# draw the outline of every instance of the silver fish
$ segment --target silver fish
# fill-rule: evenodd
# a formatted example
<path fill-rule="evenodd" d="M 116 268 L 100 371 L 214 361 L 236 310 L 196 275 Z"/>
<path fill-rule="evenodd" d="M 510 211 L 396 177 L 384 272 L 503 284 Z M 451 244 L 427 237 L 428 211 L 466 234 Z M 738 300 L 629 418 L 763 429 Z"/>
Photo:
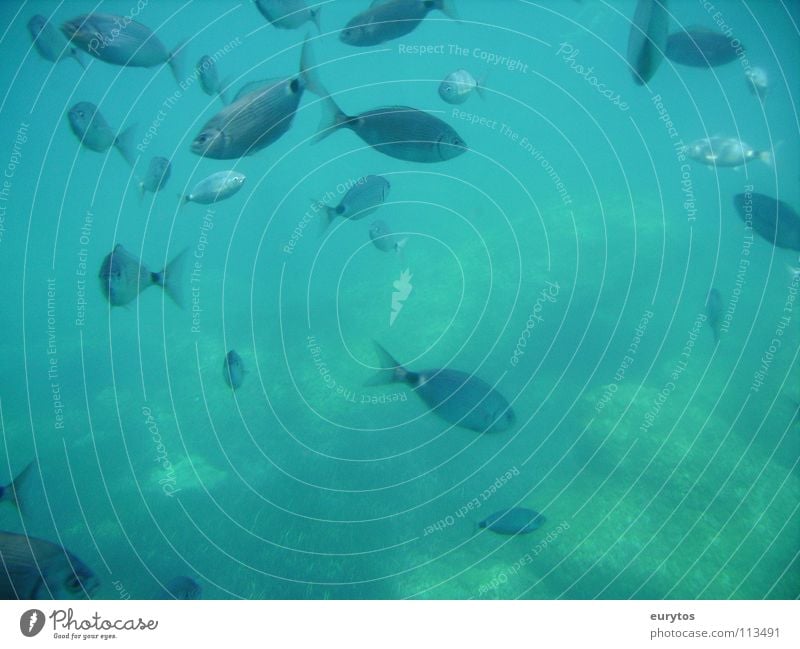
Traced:
<path fill-rule="evenodd" d="M 55 27 L 43 16 L 37 14 L 30 19 L 27 25 L 36 50 L 45 59 L 55 63 L 70 58 L 75 59 L 85 70 L 85 64 L 77 49 L 71 46 L 60 31 Z"/>
<path fill-rule="evenodd" d="M 387 224 L 380 220 L 376 220 L 370 225 L 369 235 L 371 240 L 375 247 L 384 252 L 392 251 L 400 255 L 407 242 L 407 238 L 399 239 L 396 235 L 392 233 Z"/>
<path fill-rule="evenodd" d="M 184 576 L 179 576 L 172 579 L 162 587 L 159 587 L 156 592 L 151 598 L 155 600 L 168 600 L 172 599 L 183 600 L 196 600 L 201 598 L 202 592 L 202 586 L 190 577 Z"/>
<path fill-rule="evenodd" d="M 96 106 L 89 102 L 80 102 L 69 109 L 68 116 L 71 129 L 85 147 L 97 152 L 105 152 L 112 146 L 116 147 L 130 165 L 134 165 L 136 157 L 135 153 L 134 126 L 131 126 L 119 133 L 108 124 Z"/>
<path fill-rule="evenodd" d="M 144 179 L 140 181 L 139 186 L 140 196 L 144 196 L 145 192 L 155 193 L 164 187 L 171 175 L 171 164 L 169 160 L 160 156 L 156 156 L 151 159 Z"/>
<path fill-rule="evenodd" d="M 767 73 L 763 68 L 758 67 L 754 67 L 745 71 L 745 75 L 747 82 L 747 86 L 751 93 L 755 95 L 763 102 L 769 90 L 769 79 Z"/>
<path fill-rule="evenodd" d="M 326 206 L 327 220 L 326 227 L 338 216 L 349 219 L 356 220 L 363 218 L 374 211 L 386 202 L 391 185 L 383 176 L 369 175 L 359 179 L 351 186 L 337 206 Z"/>
<path fill-rule="evenodd" d="M 117 244 L 111 253 L 104 258 L 100 268 L 99 275 L 101 290 L 112 306 L 123 306 L 136 299 L 142 291 L 154 285 L 162 287 L 178 306 L 182 306 L 183 301 L 182 290 L 182 274 L 186 251 L 180 253 L 160 272 L 152 272 L 136 258 L 126 251 L 121 244 Z"/>
<path fill-rule="evenodd" d="M 446 76 L 439 86 L 438 91 L 441 98 L 448 103 L 453 104 L 460 104 L 466 101 L 471 94 L 476 91 L 481 96 L 483 96 L 483 89 L 470 72 L 464 69 L 459 69 Z"/>
<path fill-rule="evenodd" d="M 278 80 L 273 84 L 262 87 L 240 97 L 209 120 L 192 143 L 191 149 L 194 154 L 217 159 L 231 159 L 253 154 L 278 140 L 290 127 L 305 89 L 320 95 L 327 94 L 312 72 L 310 45 L 307 39 L 303 45 L 299 76 Z"/>
<path fill-rule="evenodd" d="M 244 84 L 239 90 L 234 97 L 234 101 L 237 101 L 245 96 L 255 92 L 255 91 L 264 89 L 278 84 L 285 80 L 283 78 L 268 78 L 270 79 L 257 80 Z"/>
<path fill-rule="evenodd" d="M 719 342 L 721 326 L 723 315 L 723 310 L 724 306 L 722 297 L 720 293 L 716 288 L 712 288 L 709 292 L 706 303 L 706 312 L 709 325 L 713 333 L 715 342 Z"/>
<path fill-rule="evenodd" d="M 230 197 L 239 191 L 246 180 L 246 176 L 240 172 L 229 170 L 213 173 L 195 185 L 191 192 L 184 197 L 184 203 L 193 202 L 203 204 L 211 204 Z"/>
<path fill-rule="evenodd" d="M 226 356 L 223 363 L 223 376 L 225 381 L 230 388 L 236 390 L 242 385 L 246 371 L 243 360 L 235 350 L 230 350 Z"/>
<path fill-rule="evenodd" d="M 634 81 L 637 85 L 643 85 L 650 80 L 663 60 L 663 55 L 666 45 L 669 22 L 669 16 L 667 8 L 667 0 L 638 0 L 629 35 L 627 55 L 627 61 L 631 69 Z"/>
<path fill-rule="evenodd" d="M 366 10 L 353 17 L 340 33 L 340 40 L 349 45 L 362 47 L 375 45 L 399 38 L 413 31 L 431 10 L 438 9 L 450 17 L 457 20 L 457 15 L 450 0 L 380 0 L 375 2 Z"/>
<path fill-rule="evenodd" d="M 62 599 L 90 596 L 99 585 L 99 581 L 88 567 L 76 556 L 61 546 L 33 537 L 4 531 L 0 531 L 0 564 L 3 568 L 0 572 L 0 600 L 21 599 Z"/>
<path fill-rule="evenodd" d="M 203 55 L 198 61 L 195 67 L 196 74 L 200 81 L 201 87 L 206 94 L 210 96 L 218 96 L 223 103 L 227 103 L 225 98 L 224 89 L 219 79 L 218 72 L 215 61 L 209 55 Z"/>
<path fill-rule="evenodd" d="M 76 45 L 94 57 L 107 63 L 130 67 L 153 67 L 165 64 L 169 65 L 176 79 L 180 82 L 182 77 L 178 55 L 181 47 L 170 53 L 154 33 L 147 27 L 125 16 L 100 13 L 91 13 L 79 16 L 64 23 L 61 29 L 65 36 Z"/>
<path fill-rule="evenodd" d="M 474 375 L 451 369 L 436 369 L 419 372 L 412 372 L 402 366 L 381 346 L 375 343 L 380 359 L 382 368 L 367 385 L 382 385 L 394 383 L 404 383 L 412 387 L 430 409 L 449 423 L 479 432 L 499 432 L 510 428 L 515 422 L 514 412 L 504 397 L 496 390 Z"/>
<path fill-rule="evenodd" d="M 331 97 L 325 96 L 325 111 L 315 141 L 320 141 L 342 127 L 349 129 L 380 153 L 396 158 L 415 162 L 430 163 L 448 160 L 464 153 L 467 149 L 467 145 L 457 132 L 445 122 L 430 114 L 407 106 L 391 106 L 368 111 L 355 116 L 349 116 L 343 113 Z"/>
<path fill-rule="evenodd" d="M 8 485 L 0 485 L 0 503 L 7 502 L 15 506 L 19 511 L 24 513 L 24 509 L 20 497 L 20 491 L 30 476 L 34 467 L 34 463 L 30 462 Z"/>
<path fill-rule="evenodd" d="M 703 164 L 719 167 L 737 167 L 754 160 L 760 160 L 768 164 L 772 164 L 772 153 L 768 151 L 757 151 L 741 140 L 731 137 L 714 136 L 714 137 L 699 139 L 685 146 L 682 151 L 692 159 Z"/>
<path fill-rule="evenodd" d="M 256 0 L 256 5 L 261 14 L 275 27 L 283 29 L 297 29 L 311 20 L 320 31 L 320 7 L 309 8 L 305 0 Z"/>
<path fill-rule="evenodd" d="M 535 510 L 518 507 L 509 509 L 501 510 L 492 514 L 478 524 L 480 528 L 484 528 L 499 534 L 508 535 L 525 534 L 530 533 L 536 530 L 546 522 L 546 517 Z"/>

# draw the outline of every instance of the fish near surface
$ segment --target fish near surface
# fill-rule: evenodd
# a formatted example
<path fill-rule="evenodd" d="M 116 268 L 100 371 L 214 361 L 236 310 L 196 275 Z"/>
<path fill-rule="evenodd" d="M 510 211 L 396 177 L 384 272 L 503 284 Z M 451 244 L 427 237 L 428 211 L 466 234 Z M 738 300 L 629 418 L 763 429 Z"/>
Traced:
<path fill-rule="evenodd" d="M 706 303 L 706 312 L 709 325 L 712 330 L 715 342 L 719 342 L 720 332 L 723 316 L 723 299 L 718 289 L 712 288 L 709 292 Z"/>
<path fill-rule="evenodd" d="M 154 595 L 151 599 L 158 600 L 168 600 L 172 599 L 183 600 L 196 600 L 201 598 L 202 594 L 202 586 L 189 576 L 179 576 L 172 579 L 162 587 L 159 587 Z"/>
<path fill-rule="evenodd" d="M 324 115 L 315 141 L 320 141 L 342 127 L 350 129 L 364 141 L 377 151 L 391 157 L 414 162 L 431 163 L 446 161 L 464 153 L 467 149 L 467 145 L 457 132 L 445 122 L 426 112 L 405 106 L 390 106 L 368 111 L 355 116 L 349 116 L 343 113 L 331 97 L 327 96 L 325 100 Z"/>
<path fill-rule="evenodd" d="M 338 216 L 349 219 L 358 220 L 373 212 L 386 202 L 390 188 L 390 182 L 381 176 L 373 175 L 368 175 L 357 180 L 350 188 L 336 207 L 326 206 L 327 222 L 325 226 L 329 224 Z"/>
<path fill-rule="evenodd" d="M 91 595 L 100 583 L 91 570 L 76 556 L 61 546 L 37 538 L 15 533 L 0 531 L 0 600 L 21 599 L 67 599 Z"/>
<path fill-rule="evenodd" d="M 182 290 L 182 274 L 186 250 L 181 252 L 160 272 L 152 272 L 118 243 L 112 252 L 104 258 L 99 273 L 101 291 L 112 306 L 123 306 L 137 298 L 142 291 L 154 285 L 162 287 L 179 307 L 183 305 Z"/>
<path fill-rule="evenodd" d="M 85 70 L 85 65 L 77 49 L 69 44 L 61 32 L 55 27 L 43 16 L 37 14 L 30 19 L 27 26 L 37 52 L 45 59 L 55 63 L 73 57 Z"/>
<path fill-rule="evenodd" d="M 458 19 L 451 0 L 377 0 L 367 9 L 352 18 L 340 32 L 340 40 L 349 45 L 362 47 L 375 45 L 399 38 L 413 31 L 431 10 L 440 10 L 450 18 Z"/>
<path fill-rule="evenodd" d="M 62 26 L 62 32 L 73 43 L 94 57 L 110 64 L 129 67 L 153 67 L 164 64 L 169 65 L 177 81 L 180 82 L 182 77 L 178 55 L 180 47 L 170 53 L 150 28 L 127 17 L 111 14 L 91 13 L 82 15 L 67 21 Z"/>
<path fill-rule="evenodd" d="M 112 146 L 116 147 L 128 163 L 133 166 L 136 158 L 134 136 L 134 127 L 131 126 L 119 133 L 108 124 L 96 106 L 89 102 L 79 102 L 68 111 L 68 118 L 71 129 L 83 146 L 97 152 L 105 152 Z"/>
<path fill-rule="evenodd" d="M 637 85 L 643 85 L 651 79 L 662 61 L 667 38 L 669 19 L 667 8 L 667 0 L 638 0 L 629 35 L 627 54 L 627 61 L 631 69 L 634 81 Z"/>
<path fill-rule="evenodd" d="M 720 32 L 713 31 L 704 27 L 691 27 L 684 31 L 676 32 L 668 35 L 665 50 L 665 56 L 672 61 L 679 64 L 694 67 L 714 67 L 735 61 L 737 57 L 737 48 L 734 43 L 738 39 L 733 39 Z"/>
<path fill-rule="evenodd" d="M 410 385 L 432 411 L 449 423 L 479 432 L 501 432 L 511 427 L 515 421 L 514 412 L 504 397 L 496 390 L 474 375 L 451 369 L 436 369 L 419 372 L 411 372 L 402 366 L 379 344 L 375 343 L 381 362 L 382 369 L 367 385 L 384 385 L 394 383 L 404 383 Z"/>
<path fill-rule="evenodd" d="M 488 529 L 499 534 L 509 535 L 524 534 L 530 533 L 536 530 L 546 522 L 546 518 L 541 514 L 532 509 L 522 508 L 512 508 L 493 513 L 478 524 L 480 528 Z"/>
<path fill-rule="evenodd" d="M 191 192 L 184 197 L 184 203 L 193 202 L 201 204 L 211 204 L 227 198 L 238 192 L 242 187 L 246 180 L 246 176 L 239 172 L 231 170 L 213 173 L 195 185 Z"/>
<path fill-rule="evenodd" d="M 226 383 L 231 389 L 236 390 L 242 385 L 246 371 L 243 360 L 239 354 L 234 350 L 230 350 L 226 356 L 223 363 L 223 376 Z"/>
<path fill-rule="evenodd" d="M 737 194 L 734 198 L 734 204 L 740 217 L 746 222 L 750 222 L 751 226 L 761 237 L 779 247 L 800 251 L 800 215 L 788 204 L 763 194 L 753 192 L 749 194 Z"/>
<path fill-rule="evenodd" d="M 314 23 L 320 31 L 320 7 L 309 8 L 305 0 L 256 0 L 256 6 L 265 19 L 277 28 L 286 29 L 297 29 L 309 21 Z"/>
<path fill-rule="evenodd" d="M 313 72 L 310 45 L 307 38 L 302 47 L 299 75 L 289 78 L 278 79 L 274 82 L 239 97 L 209 120 L 192 142 L 191 151 L 197 155 L 217 159 L 231 159 L 251 155 L 273 143 L 289 130 L 305 89 L 324 97 L 327 93 Z"/>
<path fill-rule="evenodd" d="M 682 151 L 693 160 L 708 165 L 718 167 L 737 167 L 754 160 L 759 160 L 771 165 L 773 159 L 771 151 L 757 150 L 739 139 L 732 137 L 713 136 L 696 140 L 685 146 Z"/>
<path fill-rule="evenodd" d="M 163 157 L 155 156 L 150 161 L 145 177 L 140 181 L 139 186 L 140 196 L 144 196 L 145 192 L 155 193 L 164 187 L 171 175 L 171 164 L 169 160 Z"/>

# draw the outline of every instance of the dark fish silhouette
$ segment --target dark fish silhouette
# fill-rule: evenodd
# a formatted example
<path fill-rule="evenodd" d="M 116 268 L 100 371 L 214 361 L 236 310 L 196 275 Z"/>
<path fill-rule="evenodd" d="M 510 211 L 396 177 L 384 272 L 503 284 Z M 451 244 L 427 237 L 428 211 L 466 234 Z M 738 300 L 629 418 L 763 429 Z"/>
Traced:
<path fill-rule="evenodd" d="M 73 57 L 85 70 L 85 64 L 77 49 L 69 44 L 61 32 L 55 27 L 43 16 L 36 14 L 29 20 L 28 27 L 31 37 L 38 53 L 45 59 L 55 63 Z"/>
<path fill-rule="evenodd" d="M 451 369 L 436 369 L 419 372 L 412 372 L 403 367 L 379 344 L 375 343 L 381 362 L 382 369 L 367 385 L 382 385 L 394 383 L 405 383 L 413 388 L 430 409 L 449 423 L 480 432 L 499 432 L 509 428 L 515 423 L 515 416 L 512 409 L 504 397 L 496 390 L 474 375 Z"/>
<path fill-rule="evenodd" d="M 90 596 L 100 583 L 89 568 L 76 556 L 61 546 L 37 538 L 15 533 L 0 531 L 0 600 L 21 599 L 63 599 Z"/>
<path fill-rule="evenodd" d="M 371 46 L 402 37 L 415 29 L 431 10 L 437 9 L 454 19 L 458 19 L 450 0 L 379 0 L 372 3 L 369 8 L 352 18 L 340 33 L 340 41 L 353 46 Z"/>
<path fill-rule="evenodd" d="M 202 594 L 202 589 L 201 585 L 191 578 L 186 576 L 179 576 L 174 578 L 162 587 L 159 587 L 154 595 L 151 599 L 158 600 L 168 600 L 172 599 L 183 600 L 196 600 L 201 598 Z"/>
<path fill-rule="evenodd" d="M 639 85 L 644 85 L 653 77 L 663 58 L 663 53 L 666 43 L 669 20 L 667 9 L 667 0 L 638 0 L 629 35 L 627 55 L 627 60 L 632 72 L 634 81 Z"/>
<path fill-rule="evenodd" d="M 112 146 L 116 147 L 128 163 L 133 166 L 136 160 L 134 136 L 134 127 L 131 126 L 119 133 L 108 124 L 96 106 L 89 102 L 80 102 L 69 109 L 68 116 L 71 129 L 83 146 L 97 152 L 105 152 Z"/>
<path fill-rule="evenodd" d="M 756 192 L 749 194 L 738 194 L 734 196 L 734 204 L 740 217 L 746 222 L 750 221 L 753 228 L 761 237 L 779 247 L 800 251 L 800 217 L 794 209 L 784 202 Z"/>
<path fill-rule="evenodd" d="M 101 290 L 112 306 L 121 306 L 130 303 L 144 290 L 153 285 L 162 287 L 178 306 L 182 306 L 182 272 L 186 251 L 179 253 L 162 272 L 152 272 L 137 259 L 127 252 L 121 244 L 117 244 L 112 252 L 107 255 L 102 262 L 99 274 Z"/>
<path fill-rule="evenodd" d="M 235 390 L 242 385 L 246 371 L 243 360 L 235 350 L 231 350 L 227 354 L 223 363 L 223 377 L 228 386 Z"/>
<path fill-rule="evenodd" d="M 709 324 L 713 333 L 715 342 L 719 342 L 720 333 L 720 329 L 723 317 L 723 300 L 721 294 L 716 288 L 712 288 L 708 295 L 706 305 L 706 312 Z"/>
<path fill-rule="evenodd" d="M 524 534 L 530 533 L 536 530 L 546 522 L 546 518 L 541 514 L 533 510 L 525 508 L 512 508 L 495 512 L 479 523 L 479 527 L 488 529 L 499 534 L 509 535 Z"/>
<path fill-rule="evenodd" d="M 29 478 L 35 464 L 31 461 L 8 485 L 0 485 L 0 503 L 7 502 L 17 507 L 20 511 L 24 513 L 24 508 L 20 496 L 20 490 Z"/>
<path fill-rule="evenodd" d="M 713 31 L 704 27 L 691 27 L 685 31 L 676 32 L 669 35 L 666 43 L 665 56 L 675 63 L 693 67 L 713 67 L 725 64 L 736 60 L 737 54 L 736 48 L 732 44 L 733 39 L 720 32 Z"/>

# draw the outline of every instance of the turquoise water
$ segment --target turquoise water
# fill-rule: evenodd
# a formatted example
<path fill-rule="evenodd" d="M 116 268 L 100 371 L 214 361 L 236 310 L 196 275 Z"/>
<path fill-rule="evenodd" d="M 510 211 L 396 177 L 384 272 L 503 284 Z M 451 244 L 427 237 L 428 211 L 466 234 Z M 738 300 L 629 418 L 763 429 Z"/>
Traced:
<path fill-rule="evenodd" d="M 700 2 L 671 2 L 674 24 L 729 28 L 748 47 L 744 58 L 709 71 L 663 63 L 648 87 L 635 86 L 624 61 L 633 2 L 498 2 L 456 1 L 461 23 L 434 11 L 412 34 L 377 47 L 358 49 L 339 42 L 337 30 L 369 3 L 337 0 L 322 9 L 322 31 L 273 29 L 249 2 L 147 2 L 138 16 L 170 48 L 186 39 L 184 88 L 166 68 L 120 68 L 91 59 L 85 73 L 73 59 L 52 66 L 32 50 L 25 23 L 36 12 L 62 22 L 94 7 L 92 2 L 3 2 L 1 158 L 7 160 L 0 204 L 3 275 L 0 485 L 34 458 L 40 471 L 25 489 L 25 519 L 7 504 L 0 507 L 0 528 L 63 543 L 101 579 L 95 598 L 147 597 L 176 574 L 193 575 L 208 598 L 791 598 L 800 596 L 798 434 L 800 316 L 796 301 L 798 254 L 749 237 L 731 199 L 748 186 L 798 207 L 798 6 L 718 1 L 712 13 Z M 306 92 L 290 131 L 271 147 L 241 160 L 210 160 L 191 154 L 190 142 L 222 104 L 202 93 L 189 71 L 202 54 L 217 55 L 217 67 L 234 88 L 256 79 L 295 75 L 306 31 L 324 84 L 348 115 L 389 104 L 405 104 L 434 113 L 458 131 L 471 150 L 451 161 L 425 165 L 382 156 L 346 130 L 312 145 L 323 106 Z M 511 430 L 485 435 L 447 425 L 406 386 L 365 387 L 378 362 L 373 339 L 414 370 L 447 366 L 475 373 L 512 401 L 517 423 Z M 154 286 L 127 307 L 109 308 L 96 279 L 101 262 L 118 242 L 156 272 L 183 249 L 190 250 L 182 311 Z M 392 185 L 387 204 L 374 214 L 408 241 L 402 256 L 378 251 L 368 239 L 371 220 L 336 221 L 322 236 L 313 201 L 339 202 L 344 184 L 366 174 L 384 175 Z M 133 172 L 116 151 L 99 154 L 79 146 L 65 115 L 76 101 L 94 101 L 113 128 L 135 125 L 141 156 Z M 775 153 L 775 163 L 716 169 L 678 158 L 678 144 L 713 135 L 730 135 Z M 209 208 L 178 199 L 209 173 L 234 168 L 249 178 L 240 193 Z M 500 536 L 476 527 L 490 513 L 513 506 L 534 508 L 548 521 L 529 536 Z M 450 107 L 437 96 L 440 79 L 461 66 L 483 82 L 485 94 Z M 137 180 L 154 154 L 172 159 L 172 177 L 163 191 L 138 200 Z M 704 314 L 709 288 L 720 290 L 728 317 L 717 346 Z M 237 349 L 249 371 L 235 393 L 223 382 L 222 362 L 228 349 Z M 772 85 L 763 104 L 748 92 L 743 73 L 748 64 L 767 69 Z M 404 270 L 412 288 L 398 311 L 391 300 Z M 127 15 L 133 4 L 103 1 L 102 11 Z"/>

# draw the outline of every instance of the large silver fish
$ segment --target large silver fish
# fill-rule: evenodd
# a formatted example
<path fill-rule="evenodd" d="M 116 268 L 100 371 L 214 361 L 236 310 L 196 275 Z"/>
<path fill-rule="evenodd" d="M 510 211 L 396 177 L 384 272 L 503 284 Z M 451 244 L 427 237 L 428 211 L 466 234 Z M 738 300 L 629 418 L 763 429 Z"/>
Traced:
<path fill-rule="evenodd" d="M 65 599 L 91 595 L 99 585 L 99 581 L 88 567 L 76 556 L 61 546 L 37 538 L 15 533 L 0 531 L 0 600 L 19 599 Z"/>
<path fill-rule="evenodd" d="M 709 138 L 702 138 L 692 142 L 684 147 L 682 151 L 694 161 L 711 166 L 720 167 L 736 167 L 755 160 L 760 160 L 768 164 L 772 164 L 772 152 L 764 150 L 756 150 L 745 142 L 733 137 L 714 136 Z"/>
<path fill-rule="evenodd" d="M 359 179 L 351 186 L 337 206 L 326 206 L 327 220 L 326 227 L 338 216 L 349 219 L 356 220 L 363 218 L 377 209 L 386 202 L 391 185 L 383 176 L 369 175 Z"/>
<path fill-rule="evenodd" d="M 274 27 L 285 29 L 297 29 L 311 20 L 320 31 L 320 7 L 309 8 L 305 0 L 255 0 L 258 10 Z"/>
<path fill-rule="evenodd" d="M 133 166 L 136 159 L 134 134 L 134 126 L 129 127 L 119 133 L 106 122 L 96 105 L 89 102 L 80 102 L 69 109 L 68 116 L 70 126 L 73 132 L 79 139 L 82 145 L 96 152 L 105 152 L 112 146 L 116 147 L 128 163 Z"/>
<path fill-rule="evenodd" d="M 195 185 L 191 192 L 184 197 L 184 203 L 193 202 L 201 204 L 211 204 L 225 199 L 237 193 L 242 187 L 246 180 L 246 176 L 239 172 L 231 170 L 214 173 L 205 178 Z"/>
<path fill-rule="evenodd" d="M 183 301 L 182 290 L 182 273 L 186 250 L 180 253 L 160 272 L 152 272 L 136 258 L 126 251 L 121 244 L 117 244 L 112 252 L 104 258 L 99 273 L 101 290 L 112 306 L 123 306 L 137 298 L 142 291 L 154 285 L 162 287 L 178 306 L 182 306 Z"/>
<path fill-rule="evenodd" d="M 62 34 L 43 16 L 36 14 L 28 21 L 28 28 L 35 47 L 39 54 L 45 59 L 55 63 L 70 58 L 75 59 L 85 70 L 85 64 L 77 49 L 69 44 Z"/>
<path fill-rule="evenodd" d="M 380 153 L 396 158 L 414 162 L 431 163 L 448 160 L 464 153 L 468 146 L 455 130 L 442 120 L 426 112 L 405 106 L 390 106 L 368 111 L 355 116 L 348 116 L 342 111 L 330 96 L 325 96 L 325 113 L 320 124 L 320 129 L 315 141 L 320 141 L 342 127 L 349 129 Z"/>
<path fill-rule="evenodd" d="M 415 29 L 431 10 L 437 9 L 454 19 L 458 18 L 451 0 L 377 0 L 369 8 L 352 18 L 340 33 L 340 41 L 353 46 L 371 46 L 402 37 Z"/>
<path fill-rule="evenodd" d="M 192 143 L 191 149 L 195 154 L 216 159 L 231 159 L 251 155 L 273 143 L 289 130 L 303 93 L 307 89 L 319 95 L 327 94 L 313 73 L 310 46 L 307 39 L 302 48 L 299 76 L 281 79 L 239 97 L 207 122 Z"/>
<path fill-rule="evenodd" d="M 666 44 L 669 22 L 669 15 L 667 9 L 667 0 L 638 0 L 629 35 L 627 58 L 635 83 L 642 86 L 651 79 L 663 59 L 663 54 Z"/>
<path fill-rule="evenodd" d="M 130 67 L 153 67 L 165 64 L 169 65 L 176 79 L 180 82 L 182 77 L 178 55 L 180 46 L 170 53 L 151 29 L 124 16 L 100 13 L 89 13 L 66 21 L 62 26 L 62 31 L 69 40 L 95 58 L 111 64 Z"/>
<path fill-rule="evenodd" d="M 499 392 L 474 375 L 451 369 L 436 369 L 419 372 L 413 372 L 403 367 L 379 344 L 375 343 L 379 355 L 382 369 L 367 385 L 382 385 L 394 383 L 404 383 L 412 387 L 430 409 L 449 423 L 479 432 L 500 432 L 509 428 L 515 423 L 515 415 L 510 405 Z"/>

